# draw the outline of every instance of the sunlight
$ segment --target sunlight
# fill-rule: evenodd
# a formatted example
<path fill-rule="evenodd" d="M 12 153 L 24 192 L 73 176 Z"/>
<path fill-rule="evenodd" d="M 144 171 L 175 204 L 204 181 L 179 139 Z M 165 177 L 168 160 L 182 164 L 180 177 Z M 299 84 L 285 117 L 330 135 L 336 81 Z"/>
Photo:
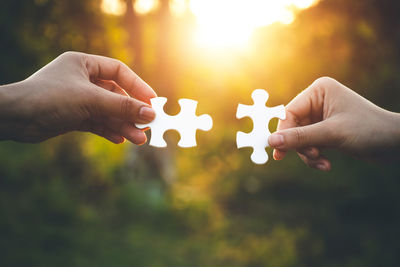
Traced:
<path fill-rule="evenodd" d="M 158 0 L 136 0 L 134 6 L 135 11 L 140 14 L 146 14 L 156 9 L 157 8 L 159 3 Z"/>
<path fill-rule="evenodd" d="M 170 0 L 170 9 L 173 14 L 178 16 L 183 14 L 189 9 L 195 17 L 197 25 L 195 35 L 196 42 L 200 45 L 205 47 L 228 48 L 242 47 L 247 43 L 255 29 L 275 23 L 289 24 L 294 21 L 296 14 L 299 10 L 306 9 L 317 3 L 320 0 Z M 102 0 L 101 8 L 106 14 L 120 15 L 124 13 L 126 9 L 126 3 L 122 0 Z M 160 0 L 136 0 L 134 3 L 134 9 L 139 14 L 147 14 L 157 9 Z"/>
<path fill-rule="evenodd" d="M 170 6 L 171 12 L 175 15 L 179 16 L 184 14 L 186 12 L 187 8 L 187 1 L 185 0 L 171 0 L 170 2 Z"/>
<path fill-rule="evenodd" d="M 126 9 L 126 5 L 125 1 L 119 0 L 103 0 L 101 3 L 101 10 L 105 13 L 107 14 L 119 16 L 125 13 Z"/>
<path fill-rule="evenodd" d="M 247 43 L 254 30 L 259 27 L 266 26 L 277 22 L 285 24 L 289 24 L 294 21 L 296 11 L 308 8 L 318 2 L 318 0 L 232 0 L 190 0 L 190 8 L 196 19 L 198 28 L 196 38 L 198 43 L 204 46 L 213 47 L 236 47 L 241 46 Z"/>

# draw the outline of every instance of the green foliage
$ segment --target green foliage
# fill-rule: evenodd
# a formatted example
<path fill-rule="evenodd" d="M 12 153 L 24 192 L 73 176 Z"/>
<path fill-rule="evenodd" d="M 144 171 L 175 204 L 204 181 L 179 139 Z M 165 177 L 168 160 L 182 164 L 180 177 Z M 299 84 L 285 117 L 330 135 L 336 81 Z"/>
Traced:
<path fill-rule="evenodd" d="M 245 51 L 205 51 L 190 45 L 189 34 L 192 29 L 192 18 L 163 17 L 158 13 L 140 17 L 111 17 L 101 13 L 99 1 L 1 0 L 0 5 L 0 83 L 7 83 L 23 79 L 63 51 L 74 50 L 117 57 L 126 62 L 162 95 L 171 98 L 166 109 L 172 113 L 178 111 L 173 101 L 178 98 L 188 97 L 200 100 L 198 113 L 212 113 L 215 125 L 211 132 L 198 134 L 198 149 L 160 150 L 126 144 L 118 146 L 88 134 L 74 133 L 34 145 L 0 142 L 0 266 L 7 266 L 330 266 L 399 266 L 398 245 L 400 214 L 398 189 L 400 185 L 398 164 L 378 165 L 363 162 L 332 152 L 333 172 L 325 174 L 306 168 L 293 153 L 282 162 L 270 162 L 264 166 L 255 166 L 249 161 L 250 150 L 236 150 L 234 138 L 237 130 L 251 130 L 250 120 L 237 121 L 234 116 L 237 103 L 250 103 L 250 92 L 256 88 L 268 88 L 271 95 L 269 106 L 287 102 L 319 76 L 332 76 L 383 107 L 399 112 L 400 69 L 398 3 L 394 1 L 326 0 L 300 14 L 294 23 L 288 26 L 274 25 L 258 30 L 251 43 L 251 48 Z M 168 132 L 171 148 L 179 136 Z"/>

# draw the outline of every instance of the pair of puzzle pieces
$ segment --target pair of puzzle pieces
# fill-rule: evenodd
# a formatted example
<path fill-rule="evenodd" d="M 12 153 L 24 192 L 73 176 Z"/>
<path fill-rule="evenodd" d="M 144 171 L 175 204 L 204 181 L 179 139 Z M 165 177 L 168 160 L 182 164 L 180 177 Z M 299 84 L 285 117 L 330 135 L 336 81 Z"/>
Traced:
<path fill-rule="evenodd" d="M 180 113 L 175 116 L 171 116 L 165 113 L 163 108 L 167 100 L 164 96 L 151 99 L 151 103 L 156 115 L 155 119 L 151 122 L 147 124 L 135 124 L 138 129 L 150 128 L 152 133 L 150 141 L 150 146 L 163 147 L 168 146 L 163 138 L 164 133 L 169 130 L 174 130 L 179 131 L 181 138 L 177 146 L 184 147 L 191 147 L 196 146 L 196 131 L 199 129 L 205 131 L 211 130 L 213 122 L 211 116 L 206 115 L 196 116 L 197 101 L 186 99 L 181 99 L 178 101 L 181 107 Z M 253 121 L 253 130 L 249 133 L 237 132 L 236 140 L 238 148 L 249 147 L 253 147 L 253 152 L 250 159 L 257 164 L 265 164 L 268 160 L 268 155 L 265 150 L 268 145 L 268 138 L 271 134 L 268 127 L 269 121 L 273 118 L 277 118 L 284 120 L 286 117 L 285 109 L 283 105 L 271 108 L 265 106 L 269 96 L 265 90 L 261 89 L 257 89 L 252 92 L 253 105 L 247 105 L 239 104 L 237 110 L 236 117 L 239 119 L 246 117 L 250 117 Z"/>

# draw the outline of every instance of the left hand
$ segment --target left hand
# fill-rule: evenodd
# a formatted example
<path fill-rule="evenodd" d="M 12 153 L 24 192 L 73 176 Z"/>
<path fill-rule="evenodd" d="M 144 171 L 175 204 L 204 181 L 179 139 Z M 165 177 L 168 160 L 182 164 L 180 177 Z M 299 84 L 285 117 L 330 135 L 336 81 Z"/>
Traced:
<path fill-rule="evenodd" d="M 94 133 L 116 143 L 121 143 L 126 139 L 136 144 L 146 143 L 146 136 L 143 131 L 136 128 L 134 123 L 148 123 L 154 119 L 155 113 L 150 104 L 150 99 L 157 96 L 152 88 L 148 85 L 129 68 L 120 61 L 105 57 L 74 52 L 66 52 L 24 81 L 0 87 L 0 140 L 12 140 L 26 142 L 38 142 L 71 131 L 85 131 Z"/>

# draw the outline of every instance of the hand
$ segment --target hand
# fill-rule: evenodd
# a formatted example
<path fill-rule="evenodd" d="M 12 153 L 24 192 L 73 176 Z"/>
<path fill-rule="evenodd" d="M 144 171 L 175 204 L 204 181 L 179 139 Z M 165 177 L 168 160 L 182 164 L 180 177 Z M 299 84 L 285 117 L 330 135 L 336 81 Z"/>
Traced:
<path fill-rule="evenodd" d="M 0 140 L 12 140 L 26 142 L 37 142 L 74 130 L 91 132 L 107 139 L 115 143 L 121 143 L 126 139 L 136 144 L 146 143 L 146 136 L 143 131 L 136 128 L 133 123 L 146 123 L 152 121 L 156 115 L 149 104 L 151 98 L 156 96 L 155 92 L 127 66 L 118 60 L 105 57 L 74 52 L 66 52 L 27 79 L 21 82 L 0 87 Z"/>
<path fill-rule="evenodd" d="M 283 159 L 288 150 L 297 150 L 299 157 L 309 166 L 320 170 L 327 171 L 331 169 L 331 162 L 320 153 L 323 148 L 336 148 L 353 155 L 368 159 L 389 159 L 400 152 L 400 115 L 383 109 L 375 105 L 338 82 L 330 78 L 320 78 L 309 87 L 293 99 L 286 107 L 287 119 L 279 122 L 277 131 L 269 137 L 269 145 L 274 148 L 274 159 L 279 160 Z"/>

